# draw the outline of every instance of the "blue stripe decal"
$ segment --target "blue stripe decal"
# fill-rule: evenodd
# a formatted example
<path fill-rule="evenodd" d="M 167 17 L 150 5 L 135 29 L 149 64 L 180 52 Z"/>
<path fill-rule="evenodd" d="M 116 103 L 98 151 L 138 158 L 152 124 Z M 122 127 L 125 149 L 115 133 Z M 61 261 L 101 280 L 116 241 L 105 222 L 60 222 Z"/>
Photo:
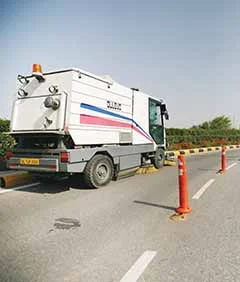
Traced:
<path fill-rule="evenodd" d="M 140 128 L 148 137 L 152 139 L 152 137 L 142 128 L 141 127 L 141 126 L 132 119 L 121 115 L 116 113 L 111 112 L 98 107 L 83 103 L 82 104 L 81 102 L 80 107 L 90 110 L 105 114 L 119 118 L 130 121 L 130 122 L 134 123 L 136 127 Z"/>
<path fill-rule="evenodd" d="M 129 121 L 133 121 L 132 119 L 118 114 L 114 113 L 111 112 L 98 107 L 83 103 L 80 104 L 81 107 L 86 109 L 95 111 L 101 113 L 110 115 L 116 117 L 124 119 Z"/>

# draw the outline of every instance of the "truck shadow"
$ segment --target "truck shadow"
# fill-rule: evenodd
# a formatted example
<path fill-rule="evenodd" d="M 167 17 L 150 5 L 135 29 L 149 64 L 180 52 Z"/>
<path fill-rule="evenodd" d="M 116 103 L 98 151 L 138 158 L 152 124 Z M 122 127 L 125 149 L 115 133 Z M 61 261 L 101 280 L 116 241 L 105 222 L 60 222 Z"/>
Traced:
<path fill-rule="evenodd" d="M 72 189 L 89 190 L 96 190 L 93 188 L 89 188 L 85 183 L 82 175 L 79 175 L 75 176 L 77 175 L 69 177 L 66 181 L 66 185 L 70 188 Z"/>
<path fill-rule="evenodd" d="M 62 183 L 56 183 L 50 182 L 52 183 L 40 183 L 37 187 L 36 185 L 35 189 L 27 188 L 22 191 L 25 191 L 34 193 L 47 194 L 55 194 L 69 191 L 70 189 L 70 188 Z"/>
<path fill-rule="evenodd" d="M 152 203 L 150 203 L 142 201 L 134 200 L 133 203 L 146 205 L 149 206 L 160 208 L 174 211 L 176 210 L 176 207 L 174 207 L 163 205 Z"/>
<path fill-rule="evenodd" d="M 34 187 L 27 187 L 23 189 L 19 190 L 20 191 L 35 193 L 46 194 L 54 194 L 61 193 L 69 191 L 73 189 L 82 190 L 91 190 L 93 189 L 87 187 L 84 183 L 83 178 L 78 176 L 79 177 L 73 176 L 75 177 L 70 177 L 66 179 L 60 181 L 56 181 L 52 180 L 41 182 L 43 181 L 36 181 L 40 184 Z"/>

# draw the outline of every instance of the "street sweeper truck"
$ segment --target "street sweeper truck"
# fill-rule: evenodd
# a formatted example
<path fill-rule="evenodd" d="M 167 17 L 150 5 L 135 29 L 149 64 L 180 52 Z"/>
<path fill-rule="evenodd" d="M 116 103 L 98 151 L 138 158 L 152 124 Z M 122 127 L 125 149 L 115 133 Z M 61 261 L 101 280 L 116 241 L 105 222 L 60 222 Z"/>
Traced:
<path fill-rule="evenodd" d="M 166 105 L 163 100 L 157 99 L 143 93 L 135 88 L 129 88 L 118 83 L 109 76 L 98 76 L 86 71 L 77 68 L 65 69 L 43 73 L 41 65 L 34 63 L 31 75 L 18 75 L 16 98 L 13 105 L 10 134 L 16 139 L 16 145 L 8 156 L 8 165 L 9 169 L 29 171 L 36 176 L 43 178 L 77 174 L 82 174 L 87 185 L 94 188 L 98 188 L 107 184 L 112 180 L 116 179 L 128 171 L 134 170 L 148 163 L 152 163 L 157 168 L 162 167 L 164 162 L 164 151 L 166 147 L 166 140 L 164 122 L 168 117 Z"/>

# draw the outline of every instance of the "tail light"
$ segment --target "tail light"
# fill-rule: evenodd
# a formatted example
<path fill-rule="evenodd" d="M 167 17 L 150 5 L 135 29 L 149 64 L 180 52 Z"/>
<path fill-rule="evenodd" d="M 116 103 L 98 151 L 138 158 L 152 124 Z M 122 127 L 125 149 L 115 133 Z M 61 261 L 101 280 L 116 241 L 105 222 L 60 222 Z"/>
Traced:
<path fill-rule="evenodd" d="M 60 154 L 60 158 L 62 163 L 68 163 L 69 161 L 69 153 L 67 152 L 61 152 Z"/>
<path fill-rule="evenodd" d="M 9 160 L 13 155 L 13 153 L 11 152 L 6 152 L 5 155 L 7 160 Z"/>

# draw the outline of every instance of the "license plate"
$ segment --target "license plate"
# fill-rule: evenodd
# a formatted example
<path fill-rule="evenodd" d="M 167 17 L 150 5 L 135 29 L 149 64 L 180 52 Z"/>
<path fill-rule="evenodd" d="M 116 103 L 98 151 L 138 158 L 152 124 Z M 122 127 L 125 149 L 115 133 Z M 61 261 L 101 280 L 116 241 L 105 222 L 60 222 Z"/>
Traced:
<path fill-rule="evenodd" d="M 20 160 L 20 164 L 23 165 L 33 165 L 38 166 L 40 164 L 40 160 L 39 159 L 27 158 L 21 158 Z"/>

